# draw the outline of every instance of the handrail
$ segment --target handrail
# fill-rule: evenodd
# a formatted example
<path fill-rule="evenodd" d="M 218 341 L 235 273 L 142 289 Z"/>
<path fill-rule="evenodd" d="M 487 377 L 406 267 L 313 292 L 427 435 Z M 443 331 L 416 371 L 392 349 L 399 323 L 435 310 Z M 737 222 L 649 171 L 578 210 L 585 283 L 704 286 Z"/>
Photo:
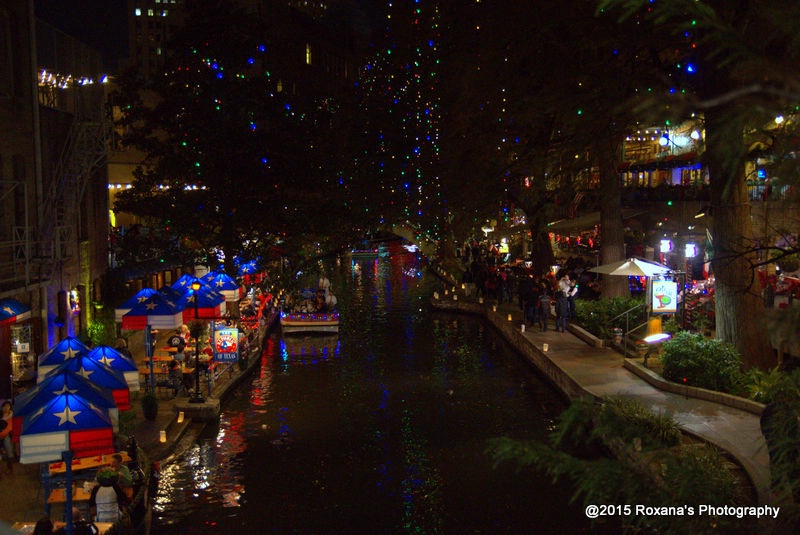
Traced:
<path fill-rule="evenodd" d="M 631 314 L 638 309 L 642 308 L 645 313 L 648 305 L 645 303 L 641 303 L 627 310 L 608 320 L 607 325 L 612 326 L 615 322 L 615 321 L 624 316 L 625 318 L 625 328 L 623 332 L 623 336 L 627 335 L 627 334 L 633 330 L 630 327 Z M 640 328 L 643 324 L 638 324 L 635 328 Z"/>

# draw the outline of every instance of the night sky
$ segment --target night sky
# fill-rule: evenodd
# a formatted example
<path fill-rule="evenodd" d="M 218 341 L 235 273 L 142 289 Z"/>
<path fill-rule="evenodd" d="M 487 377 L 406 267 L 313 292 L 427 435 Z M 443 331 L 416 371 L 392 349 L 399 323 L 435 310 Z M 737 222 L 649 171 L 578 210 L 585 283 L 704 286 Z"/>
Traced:
<path fill-rule="evenodd" d="M 126 0 L 35 0 L 35 12 L 37 17 L 94 48 L 101 52 L 106 68 L 117 67 L 118 60 L 128 57 L 128 32 L 126 16 Z"/>

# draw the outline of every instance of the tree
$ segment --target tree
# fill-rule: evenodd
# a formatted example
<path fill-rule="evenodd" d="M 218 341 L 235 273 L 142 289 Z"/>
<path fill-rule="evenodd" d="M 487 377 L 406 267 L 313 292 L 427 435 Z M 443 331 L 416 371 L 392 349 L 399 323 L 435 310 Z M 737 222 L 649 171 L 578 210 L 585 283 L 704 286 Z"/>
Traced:
<path fill-rule="evenodd" d="M 706 135 L 706 152 L 704 156 L 710 175 L 711 204 L 715 219 L 712 231 L 714 242 L 713 268 L 716 279 L 716 302 L 717 336 L 733 345 L 743 355 L 746 366 L 770 367 L 775 361 L 763 327 L 752 319 L 763 316 L 763 303 L 760 298 L 760 285 L 756 275 L 757 249 L 750 220 L 750 204 L 745 185 L 744 163 L 747 157 L 744 135 L 760 128 L 797 103 L 800 80 L 793 67 L 800 55 L 797 21 L 800 8 L 796 2 L 714 1 L 701 2 L 681 1 L 652 3 L 641 0 L 607 0 L 600 3 L 601 8 L 618 8 L 622 18 L 640 16 L 670 30 L 675 43 L 684 43 L 689 35 L 694 47 L 682 59 L 687 71 L 691 71 L 691 91 L 671 95 L 657 94 L 651 104 L 653 108 L 685 117 L 698 112 L 704 116 Z"/>
<path fill-rule="evenodd" d="M 330 236 L 337 242 L 347 216 L 348 190 L 340 184 L 344 158 L 335 144 L 348 140 L 353 126 L 347 124 L 347 105 L 340 87 L 321 84 L 329 92 L 322 94 L 310 84 L 296 92 L 281 91 L 282 80 L 301 77 L 284 64 L 280 47 L 264 36 L 257 20 L 225 2 L 205 2 L 195 4 L 183 29 L 176 38 L 163 76 L 145 91 L 130 78 L 122 89 L 131 106 L 124 122 L 130 133 L 124 141 L 142 150 L 147 156 L 135 173 L 134 187 L 119 196 L 117 208 L 150 217 L 173 235 L 196 244 L 198 256 L 213 264 L 221 256 L 229 273 L 234 270 L 232 259 L 248 245 L 251 256 L 264 255 L 279 242 L 298 237 L 295 243 L 311 243 L 301 236 L 315 236 L 316 247 Z"/>
<path fill-rule="evenodd" d="M 662 60 L 656 53 L 658 35 L 634 22 L 620 31 L 614 18 L 594 13 L 594 2 L 575 0 L 567 4 L 531 2 L 492 3 L 492 18 L 478 5 L 449 14 L 455 28 L 465 33 L 452 39 L 450 62 L 456 81 L 449 85 L 454 93 L 448 116 L 453 132 L 444 139 L 450 142 L 445 156 L 458 172 L 448 177 L 456 184 L 447 191 L 462 191 L 461 207 L 471 199 L 495 209 L 503 201 L 525 211 L 533 243 L 533 259 L 538 272 L 549 270 L 553 257 L 547 225 L 555 219 L 566 217 L 577 209 L 601 211 L 602 261 L 609 262 L 625 258 L 619 168 L 625 137 L 639 124 L 635 107 L 619 106 L 643 92 L 642 81 L 662 73 Z M 605 297 L 628 294 L 625 279 L 609 278 L 604 285 Z M 599 186 L 600 196 L 592 201 L 583 192 Z M 480 183 L 479 195 L 467 185 Z M 467 212 L 478 213 L 479 206 Z"/>

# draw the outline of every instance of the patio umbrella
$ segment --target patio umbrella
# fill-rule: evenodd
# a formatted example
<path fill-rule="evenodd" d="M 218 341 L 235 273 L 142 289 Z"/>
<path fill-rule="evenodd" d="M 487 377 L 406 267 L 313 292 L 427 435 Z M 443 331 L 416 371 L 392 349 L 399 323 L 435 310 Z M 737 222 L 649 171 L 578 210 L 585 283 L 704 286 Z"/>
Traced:
<path fill-rule="evenodd" d="M 173 288 L 167 285 L 165 285 L 158 289 L 158 293 L 162 296 L 172 301 L 176 301 L 184 295 L 185 291 Z"/>
<path fill-rule="evenodd" d="M 220 272 L 215 271 L 211 270 L 213 271 L 209 271 L 201 277 L 199 279 L 202 283 L 207 284 L 217 276 Z"/>
<path fill-rule="evenodd" d="M 89 348 L 74 337 L 67 337 L 38 357 L 38 373 L 37 382 L 41 382 L 48 373 L 68 360 L 78 357 L 78 356 L 88 354 Z"/>
<path fill-rule="evenodd" d="M 653 263 L 637 258 L 631 258 L 627 260 L 601 265 L 590 269 L 588 271 L 602 274 L 626 276 L 640 276 L 653 277 L 654 275 L 667 273 L 672 270 L 670 268 L 661 264 Z"/>
<path fill-rule="evenodd" d="M 157 293 L 157 291 L 151 288 L 143 288 L 138 292 L 115 309 L 115 322 L 122 322 L 122 316 L 131 310 L 135 306 L 144 302 L 153 295 Z"/>
<path fill-rule="evenodd" d="M 102 388 L 80 375 L 69 370 L 63 370 L 49 375 L 40 383 L 24 392 L 15 398 L 14 409 L 13 433 L 15 441 L 19 441 L 24 418 L 36 412 L 54 397 L 66 392 L 80 395 L 96 405 L 107 410 L 114 429 L 118 428 L 119 417 L 116 403 L 110 390 Z"/>
<path fill-rule="evenodd" d="M 107 366 L 98 361 L 91 359 L 87 355 L 83 355 L 65 362 L 50 373 L 57 373 L 65 370 L 69 370 L 82 376 L 97 386 L 111 390 L 112 395 L 119 410 L 130 410 L 130 392 L 126 381 L 122 373 Z"/>
<path fill-rule="evenodd" d="M 140 389 L 139 370 L 135 362 L 110 346 L 105 345 L 101 345 L 92 349 L 87 355 L 87 357 L 122 373 L 131 392 L 138 392 Z"/>
<path fill-rule="evenodd" d="M 242 278 L 245 283 L 259 283 L 263 280 L 264 270 L 259 264 L 260 259 L 256 259 L 245 262 L 239 262 L 237 257 L 234 262 L 237 266 L 237 276 Z"/>
<path fill-rule="evenodd" d="M 23 304 L 16 300 L 11 298 L 0 299 L 0 325 L 4 325 L 16 323 L 30 318 L 31 308 L 27 305 Z"/>
<path fill-rule="evenodd" d="M 76 393 L 65 392 L 54 397 L 43 405 L 34 413 L 24 418 L 20 438 L 20 463 L 27 464 L 60 460 L 63 451 L 72 450 L 75 457 L 81 457 L 114 453 L 113 428 L 108 412 Z"/>
<path fill-rule="evenodd" d="M 207 281 L 201 281 L 206 284 L 213 290 L 224 295 L 227 302 L 231 302 L 240 300 L 243 290 L 237 282 L 230 276 L 224 273 L 217 273 Z"/>
<path fill-rule="evenodd" d="M 197 299 L 197 314 L 199 318 L 208 319 L 220 318 L 226 313 L 226 299 L 223 295 L 212 290 L 207 285 L 203 284 L 200 289 L 196 291 L 190 288 L 185 295 L 180 298 L 177 303 L 183 310 L 183 319 L 185 323 L 195 319 L 195 299 Z"/>
<path fill-rule="evenodd" d="M 134 307 L 122 317 L 122 329 L 143 329 L 149 326 L 159 329 L 174 329 L 180 326 L 183 322 L 182 315 L 182 311 L 172 299 L 163 296 L 159 293 L 152 296 L 146 301 Z"/>
<path fill-rule="evenodd" d="M 184 274 L 172 284 L 171 287 L 172 288 L 179 291 L 179 292 L 183 293 L 190 289 L 192 283 L 195 279 L 194 275 Z"/>

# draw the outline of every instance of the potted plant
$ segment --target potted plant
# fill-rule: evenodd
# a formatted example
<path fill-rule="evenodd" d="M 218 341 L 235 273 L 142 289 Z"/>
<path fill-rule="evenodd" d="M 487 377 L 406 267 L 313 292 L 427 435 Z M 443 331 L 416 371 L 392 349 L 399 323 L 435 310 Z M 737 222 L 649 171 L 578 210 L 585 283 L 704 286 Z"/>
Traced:
<path fill-rule="evenodd" d="M 107 467 L 102 469 L 97 472 L 96 477 L 99 485 L 103 487 L 110 487 L 114 485 L 119 479 L 119 474 L 115 471 Z"/>
<path fill-rule="evenodd" d="M 145 418 L 149 421 L 153 421 L 156 419 L 158 411 L 158 400 L 153 393 L 146 393 L 141 399 L 141 405 L 143 414 Z"/>

